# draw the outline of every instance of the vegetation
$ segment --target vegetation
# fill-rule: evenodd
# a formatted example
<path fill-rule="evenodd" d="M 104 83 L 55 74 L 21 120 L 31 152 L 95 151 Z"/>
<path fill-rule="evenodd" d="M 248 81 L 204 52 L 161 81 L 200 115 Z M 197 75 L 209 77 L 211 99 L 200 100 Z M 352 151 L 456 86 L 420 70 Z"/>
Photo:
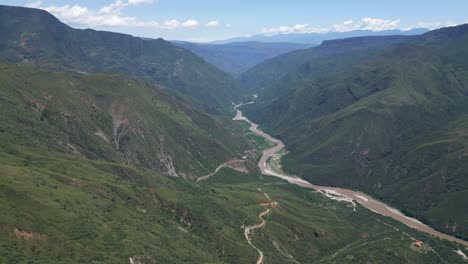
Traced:
<path fill-rule="evenodd" d="M 402 36 L 382 36 L 380 37 L 368 37 L 352 38 L 340 40 L 325 41 L 318 47 L 295 51 L 281 55 L 265 61 L 250 69 L 237 78 L 242 87 L 247 93 L 258 93 L 262 90 L 262 102 L 280 94 L 283 95 L 288 91 L 280 81 L 284 79 L 291 82 L 310 74 L 318 76 L 335 72 L 348 68 L 356 62 L 374 57 L 387 48 L 398 44 L 409 38 Z"/>
<path fill-rule="evenodd" d="M 164 177 L 155 172 L 128 166 L 100 161 L 91 161 L 41 148 L 28 148 L 3 143 L 0 148 L 0 206 L 4 215 L 0 219 L 0 242 L 1 246 L 0 263 L 129 263 L 129 257 L 147 263 L 253 263 L 258 256 L 245 240 L 241 226 L 258 223 L 257 214 L 264 209 L 257 204 L 265 201 L 265 197 L 256 188 L 261 188 L 280 204 L 267 218 L 267 226 L 254 234 L 254 242 L 265 252 L 267 263 L 294 263 L 293 259 L 309 263 L 365 263 L 369 261 L 383 263 L 441 263 L 439 257 L 433 252 L 421 253 L 411 249 L 412 240 L 378 220 L 394 225 L 428 244 L 449 263 L 463 263 L 462 259 L 454 252 L 452 244 L 425 236 L 389 220 L 375 215 L 360 207 L 356 214 L 351 207 L 329 200 L 314 192 L 285 184 L 272 178 L 260 179 L 257 173 L 241 174 L 225 169 L 208 181 L 198 184 L 178 178 Z"/>
<path fill-rule="evenodd" d="M 145 153 L 159 153 L 160 148 L 153 147 L 151 135 L 168 136 L 163 149 L 169 152 L 185 147 L 183 136 L 193 143 L 202 142 L 213 149 L 212 136 L 206 140 L 204 127 L 208 128 L 212 135 L 224 136 L 223 142 L 230 142 L 229 132 L 222 128 L 208 127 L 213 121 L 143 82 L 116 75 L 87 75 L 71 72 L 53 72 L 32 67 L 3 64 L 0 66 L 2 109 L 0 155 L 0 206 L 4 216 L 0 218 L 1 263 L 129 263 L 129 258 L 147 263 L 252 263 L 257 257 L 256 252 L 246 243 L 241 226 L 258 223 L 258 215 L 264 208 L 260 203 L 265 202 L 264 191 L 280 204 L 267 218 L 266 227 L 254 233 L 254 242 L 265 252 L 268 263 L 323 262 L 348 263 L 374 261 L 386 261 L 416 263 L 440 263 L 440 257 L 432 252 L 419 252 L 411 249 L 412 239 L 387 224 L 392 225 L 425 242 L 451 263 L 462 263 L 462 259 L 452 251 L 456 246 L 451 243 L 432 238 L 360 208 L 356 214 L 350 206 L 330 200 L 315 192 L 288 185 L 279 180 L 259 175 L 255 168 L 255 155 L 251 155 L 250 173 L 238 173 L 225 168 L 208 180 L 198 184 L 181 178 L 162 176 L 163 169 L 156 167 L 143 158 Z M 228 150 L 196 148 L 192 146 L 172 158 L 176 166 L 196 166 L 199 160 L 211 166 Z M 124 120 L 128 119 L 127 127 L 116 130 L 123 135 L 115 137 L 113 133 L 116 120 Z M 246 146 L 268 147 L 268 143 L 250 135 L 252 142 Z M 235 133 L 248 134 L 248 127 L 243 125 L 234 128 Z M 206 159 L 190 159 L 198 150 L 206 154 Z M 128 137 L 124 144 L 113 145 L 114 140 Z M 125 107 L 112 108 L 117 102 L 124 102 Z M 141 154 L 127 156 L 129 149 Z M 121 160 L 135 155 L 139 160 Z M 158 124 L 156 131 L 152 121 Z M 237 149 L 234 145 L 225 149 Z M 102 132 L 95 135 L 98 127 Z"/>
<path fill-rule="evenodd" d="M 291 153 L 284 158 L 285 169 L 302 176 L 318 184 L 344 186 L 363 190 L 400 208 L 407 213 L 416 217 L 443 231 L 468 238 L 467 211 L 468 183 L 466 161 L 467 145 L 466 130 L 468 82 L 468 66 L 465 59 L 468 54 L 468 26 L 464 25 L 429 32 L 419 37 L 412 37 L 396 44 L 380 46 L 369 56 L 360 54 L 366 50 L 354 48 L 355 40 L 338 41 L 340 50 L 347 51 L 332 53 L 333 49 L 327 49 L 327 43 L 318 48 L 307 51 L 314 60 L 307 61 L 299 65 L 260 95 L 258 104 L 248 106 L 248 116 L 267 127 L 271 132 L 284 140 Z M 269 78 L 268 69 L 273 69 L 282 63 L 282 59 L 296 61 L 297 52 L 274 59 L 265 65 L 265 72 Z M 358 42 L 368 42 L 367 37 Z M 261 72 L 262 68 L 258 66 L 256 70 Z M 259 79 L 268 83 L 268 79 Z"/>
<path fill-rule="evenodd" d="M 253 241 L 265 254 L 267 263 L 465 263 L 455 251 L 458 245 L 423 234 L 358 206 L 356 212 L 351 205 L 331 200 L 314 191 L 287 184 L 280 180 L 260 175 L 256 166 L 259 151 L 272 145 L 250 133 L 246 125 L 235 125 L 222 115 L 209 115 L 199 109 L 214 113 L 227 113 L 230 102 L 242 99 L 231 77 L 187 51 L 162 40 L 146 40 L 116 33 L 71 29 L 43 10 L 0 6 L 0 163 L 0 263 L 252 263 L 258 258 L 257 253 L 245 240 L 243 227 L 258 223 L 267 195 L 278 203 L 265 218 L 267 225 L 254 231 Z M 333 177 L 339 172 L 352 173 L 354 185 L 405 207 L 411 213 L 424 216 L 432 224 L 460 235 L 466 234 L 466 213 L 459 210 L 466 207 L 465 146 L 467 68 L 465 62 L 466 27 L 430 33 L 409 43 L 402 37 L 344 40 L 342 44 L 329 42 L 312 51 L 315 62 L 292 67 L 278 85 L 291 84 L 291 90 L 285 92 L 291 105 L 270 116 L 268 108 L 276 105 L 280 85 L 266 92 L 253 117 L 268 120 L 265 124 L 292 147 L 285 165 L 299 172 L 319 172 L 312 179 L 343 185 L 350 184 L 346 177 Z M 247 171 L 243 173 L 224 168 L 206 181 L 198 183 L 190 180 L 209 173 L 228 160 L 244 157 Z M 424 248 L 415 249 L 414 240 L 424 240 Z M 304 101 L 310 96 L 322 99 L 318 104 Z M 354 47 L 335 52 L 350 41 Z M 320 76 L 314 76 L 314 67 L 322 69 Z M 353 96 L 343 97 L 345 89 Z M 277 82 L 272 78 L 261 83 Z M 259 91 L 257 85 L 249 91 Z"/>
<path fill-rule="evenodd" d="M 2 114 L 0 118 L 0 142 L 13 143 L 33 147 L 42 147 L 91 159 L 97 159 L 142 166 L 155 169 L 167 175 L 195 178 L 212 172 L 218 165 L 232 158 L 244 155 L 243 151 L 250 148 L 242 136 L 237 136 L 223 119 L 215 120 L 206 114 L 202 113 L 167 95 L 158 87 L 136 80 L 117 75 L 103 74 L 92 75 L 73 72 L 58 72 L 43 70 L 28 66 L 16 66 L 9 64 L 0 64 L 0 107 Z"/>
<path fill-rule="evenodd" d="M 181 97 L 202 109 L 214 113 L 220 113 L 233 101 L 238 99 L 235 82 L 229 75 L 216 68 L 190 52 L 161 39 L 153 40 L 144 39 L 123 34 L 99 31 L 88 29 L 84 30 L 74 29 L 64 24 L 47 12 L 42 10 L 17 7 L 0 6 L 0 60 L 5 61 L 30 64 L 51 69 L 72 70 L 82 72 L 100 73 L 105 72 L 118 73 L 142 79 L 151 83 L 162 85 Z"/>

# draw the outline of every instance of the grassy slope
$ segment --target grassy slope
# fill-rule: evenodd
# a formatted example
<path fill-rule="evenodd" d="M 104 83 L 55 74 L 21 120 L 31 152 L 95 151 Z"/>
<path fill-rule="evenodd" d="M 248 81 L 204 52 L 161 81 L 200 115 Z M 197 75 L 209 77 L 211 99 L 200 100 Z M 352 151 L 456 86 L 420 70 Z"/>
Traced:
<path fill-rule="evenodd" d="M 350 67 L 318 75 L 307 69 L 308 65 L 302 65 L 293 80 L 285 78 L 275 87 L 286 89 L 285 95 L 280 98 L 262 102 L 249 113 L 253 119 L 267 125 L 270 130 L 284 139 L 291 152 L 285 159 L 286 168 L 315 182 L 323 184 L 348 186 L 366 191 L 388 201 L 443 231 L 464 237 L 468 236 L 467 214 L 465 213 L 468 182 L 466 176 L 466 123 L 468 84 L 466 57 L 468 40 L 467 25 L 431 32 L 383 53 L 371 60 L 357 61 Z"/>
<path fill-rule="evenodd" d="M 229 75 L 216 68 L 190 52 L 161 39 L 155 40 L 146 40 L 128 35 L 87 29 L 85 30 L 74 29 L 62 23 L 46 11 L 27 8 L 0 6 L 0 59 L 12 62 L 27 63 L 49 68 L 73 70 L 87 72 L 108 72 L 125 74 L 165 86 L 192 103 L 208 111 L 215 112 L 222 110 L 233 101 L 238 99 L 237 93 L 234 81 Z"/>
<path fill-rule="evenodd" d="M 308 263 L 363 263 L 369 261 L 383 263 L 440 263 L 440 259 L 433 253 L 420 253 L 409 248 L 412 241 L 402 234 L 376 220 L 382 220 L 398 227 L 430 245 L 450 263 L 462 263 L 461 258 L 452 251 L 453 245 L 430 238 L 375 215 L 362 208 L 358 208 L 359 213 L 354 213 L 351 207 L 327 199 L 311 191 L 287 185 L 271 178 L 260 180 L 257 174 L 239 174 L 225 169 L 207 182 L 199 185 L 176 178 L 162 177 L 157 173 L 127 166 L 99 161 L 90 161 L 37 148 L 33 149 L 3 143 L 0 147 L 0 207 L 3 213 L 0 223 L 1 262 L 12 263 L 128 263 L 129 257 L 136 257 L 146 263 L 252 263 L 257 257 L 255 251 L 247 245 L 240 225 L 258 223 L 257 213 L 265 209 L 257 204 L 265 201 L 265 197 L 256 188 L 260 188 L 281 204 L 267 219 L 267 227 L 254 233 L 254 241 L 266 254 L 268 263 L 294 263 L 284 252 L 293 256 L 297 261 Z M 15 228 L 30 232 L 28 237 L 15 235 Z"/>
<path fill-rule="evenodd" d="M 411 240 L 375 219 L 380 219 L 397 226 L 429 244 L 451 263 L 461 262 L 461 258 L 452 252 L 454 245 L 427 237 L 359 208 L 359 213 L 354 213 L 351 207 L 324 198 L 314 192 L 287 185 L 277 179 L 260 177 L 255 171 L 245 175 L 225 169 L 205 183 L 198 184 L 178 178 L 164 177 L 157 171 L 113 162 L 120 160 L 122 154 L 93 133 L 98 127 L 112 142 L 113 117 L 121 121 L 128 117 L 129 126 L 116 130 L 127 135 L 120 147 L 133 150 L 134 145 L 153 153 L 151 138 L 154 134 L 167 136 L 167 150 L 180 149 L 188 139 L 191 143 L 186 156 L 174 155 L 174 164 L 194 165 L 190 155 L 201 151 L 221 154 L 213 150 L 192 148 L 198 141 L 207 144 L 202 128 L 188 121 L 198 119 L 196 123 L 228 138 L 226 130 L 208 127 L 212 122 L 204 115 L 192 110 L 142 82 L 115 75 L 86 75 L 75 73 L 44 71 L 32 67 L 1 64 L 1 105 L 3 114 L 0 130 L 0 210 L 4 213 L 0 220 L 0 263 L 128 263 L 130 256 L 146 263 L 251 263 L 257 258 L 256 252 L 246 243 L 241 226 L 259 222 L 257 214 L 265 209 L 257 204 L 265 201 L 265 196 L 256 189 L 260 188 L 281 204 L 267 219 L 267 227 L 254 233 L 254 241 L 267 255 L 267 261 L 273 263 L 293 263 L 293 258 L 300 262 L 347 263 L 374 261 L 386 261 L 404 263 L 439 263 L 440 259 L 433 253 L 421 253 L 410 249 Z M 252 144 L 262 148 L 269 146 L 263 141 L 252 136 Z M 236 133 L 247 133 L 247 126 L 239 126 Z M 74 151 L 96 159 L 92 160 L 72 154 Z M 125 102 L 124 107 L 111 108 L 117 102 Z M 66 141 L 73 147 L 64 147 Z"/>
<path fill-rule="evenodd" d="M 71 72 L 54 72 L 27 66 L 15 66 L 8 64 L 0 64 L 0 107 L 2 114 L 0 118 L 1 142 L 12 142 L 35 147 L 44 147 L 85 157 L 137 165 L 155 169 L 167 174 L 171 174 L 171 163 L 179 175 L 190 177 L 205 175 L 227 160 L 240 155 L 247 146 L 243 138 L 235 135 L 224 119 L 216 121 L 208 115 L 194 110 L 164 93 L 158 87 L 139 81 L 116 75 L 88 75 Z"/>
<path fill-rule="evenodd" d="M 260 177 L 255 171 L 245 175 L 225 169 L 207 182 L 198 184 L 178 178 L 160 176 L 159 167 L 153 170 L 117 163 L 122 154 L 93 133 L 99 128 L 113 142 L 112 130 L 117 119 L 123 125 L 126 116 L 129 124 L 116 130 L 126 135 L 118 138 L 128 138 L 118 144 L 120 150 L 138 150 L 138 146 L 152 153 L 152 135 L 166 136 L 167 151 L 180 149 L 186 141 L 191 142 L 186 154 L 174 155 L 175 164 L 196 166 L 192 157 L 197 151 L 217 153 L 211 162 L 226 152 L 202 148 L 215 139 L 209 137 L 208 143 L 204 131 L 189 120 L 201 119 L 195 123 L 228 138 L 224 129 L 208 126 L 213 123 L 204 115 L 189 109 L 145 83 L 115 75 L 89 75 L 41 70 L 32 67 L 3 64 L 1 68 L 2 78 L 1 93 L 2 119 L 0 130 L 0 209 L 4 213 L 0 220 L 0 263 L 128 263 L 130 257 L 149 263 L 251 263 L 257 258 L 256 252 L 246 243 L 241 226 L 258 223 L 258 215 L 264 208 L 258 204 L 266 200 L 259 188 L 281 204 L 268 218 L 267 227 L 254 233 L 254 242 L 267 253 L 267 261 L 273 263 L 293 263 L 293 258 L 300 262 L 347 263 L 374 261 L 386 261 L 404 263 L 439 263 L 440 259 L 435 253 L 421 253 L 410 249 L 411 240 L 375 219 L 383 220 L 399 227 L 427 243 L 451 263 L 461 262 L 461 258 L 452 251 L 454 245 L 427 237 L 359 208 L 359 213 L 354 213 L 351 207 L 327 199 L 311 191 L 287 185 L 278 180 Z M 251 137 L 252 144 L 265 148 L 267 143 Z M 74 152 L 96 159 L 92 160 L 72 154 Z M 237 131 L 247 132 L 246 126 L 238 126 Z M 137 152 L 138 159 L 147 152 Z M 206 162 L 197 155 L 196 161 Z M 123 102 L 125 107 L 114 107 Z M 64 147 L 66 141 L 73 147 Z M 196 142 L 203 143 L 198 150 Z"/>

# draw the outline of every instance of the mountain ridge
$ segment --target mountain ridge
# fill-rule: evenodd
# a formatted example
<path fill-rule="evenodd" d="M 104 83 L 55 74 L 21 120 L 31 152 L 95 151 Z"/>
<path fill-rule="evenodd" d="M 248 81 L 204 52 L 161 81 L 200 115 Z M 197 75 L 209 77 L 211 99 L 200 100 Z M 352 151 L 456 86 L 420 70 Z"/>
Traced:
<path fill-rule="evenodd" d="M 421 28 L 417 28 L 409 30 L 385 30 L 381 31 L 363 30 L 358 30 L 343 32 L 312 33 L 300 33 L 280 34 L 268 36 L 269 35 L 256 35 L 249 37 L 241 37 L 233 38 L 225 40 L 221 40 L 210 42 L 216 44 L 223 44 L 231 42 L 257 41 L 274 43 L 277 42 L 287 42 L 294 43 L 311 44 L 318 45 L 325 40 L 348 38 L 354 37 L 373 36 L 400 35 L 419 35 L 425 33 L 429 31 L 429 29 Z"/>
<path fill-rule="evenodd" d="M 389 46 L 397 45 L 402 42 L 406 41 L 409 37 L 405 36 L 372 36 L 370 37 L 358 37 L 354 38 L 325 41 L 319 46 L 307 49 L 290 52 L 265 61 L 248 70 L 237 78 L 243 89 L 251 93 L 259 93 L 262 89 L 267 88 L 287 76 L 289 72 L 293 72 L 303 66 L 308 62 L 311 62 L 316 59 L 325 58 L 334 56 L 342 60 L 342 62 L 330 60 L 326 63 L 322 63 L 320 67 L 314 66 L 319 72 L 326 68 L 331 69 L 335 66 L 340 67 L 340 64 L 345 64 L 348 60 L 344 59 L 348 57 L 371 58 Z"/>
<path fill-rule="evenodd" d="M 467 238 L 466 214 L 459 213 L 466 205 L 467 182 L 465 177 L 466 169 L 463 163 L 466 140 L 462 131 L 466 130 L 466 97 L 468 85 L 466 60 L 468 37 L 468 24 L 427 33 L 387 47 L 368 57 L 353 56 L 326 54 L 298 65 L 278 81 L 259 92 L 258 104 L 245 107 L 249 118 L 264 125 L 269 132 L 280 137 L 286 144 L 290 152 L 284 159 L 285 169 L 319 184 L 349 187 L 367 192 L 401 209 L 407 214 L 416 216 L 437 229 L 462 237 Z M 332 61 L 339 61 L 341 65 L 335 66 Z"/>
<path fill-rule="evenodd" d="M 2 81 L 0 87 L 2 115 L 1 119 L 2 142 L 15 142 L 22 145 L 46 148 L 87 158 L 134 165 L 154 169 L 167 175 L 195 178 L 210 172 L 220 164 L 234 157 L 239 157 L 247 147 L 242 138 L 237 136 L 220 120 L 216 121 L 207 114 L 191 108 L 185 103 L 165 94 L 160 88 L 141 81 L 114 74 L 84 74 L 73 72 L 55 72 L 24 65 L 20 66 L 2 63 L 0 76 Z"/>
<path fill-rule="evenodd" d="M 161 39 L 151 40 L 145 40 L 125 34 L 87 29 L 82 30 L 69 27 L 47 12 L 43 10 L 16 7 L 0 6 L 0 60 L 16 63 L 25 63 L 52 69 L 76 70 L 82 72 L 115 72 L 134 77 L 166 87 L 170 91 L 206 111 L 213 112 L 220 112 L 225 111 L 227 105 L 238 99 L 235 81 L 228 75 L 187 50 L 174 46 L 169 42 Z"/>

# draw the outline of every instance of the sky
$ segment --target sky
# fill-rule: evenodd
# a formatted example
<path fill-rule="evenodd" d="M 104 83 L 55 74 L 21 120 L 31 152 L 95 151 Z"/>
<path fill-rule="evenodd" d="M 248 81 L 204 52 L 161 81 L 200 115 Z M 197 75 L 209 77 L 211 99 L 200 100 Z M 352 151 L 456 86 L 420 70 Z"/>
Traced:
<path fill-rule="evenodd" d="M 142 37 L 202 42 L 262 34 L 268 35 L 298 33 L 341 31 L 348 31 L 358 29 L 365 29 L 377 31 L 392 29 L 400 29 L 405 30 L 422 27 L 432 29 L 460 24 L 468 23 L 468 0 L 379 0 L 322 0 L 318 1 L 314 0 L 82 0 L 78 1 L 68 0 L 0 0 L 0 4 L 38 8 L 49 11 L 63 22 L 75 28 L 88 28 L 125 33 Z"/>

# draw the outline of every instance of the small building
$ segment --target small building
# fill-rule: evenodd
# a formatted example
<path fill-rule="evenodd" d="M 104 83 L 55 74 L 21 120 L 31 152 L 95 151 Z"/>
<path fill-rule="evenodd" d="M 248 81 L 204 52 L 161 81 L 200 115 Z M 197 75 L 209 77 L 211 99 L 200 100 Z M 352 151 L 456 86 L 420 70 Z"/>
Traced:
<path fill-rule="evenodd" d="M 419 241 L 415 242 L 415 244 L 416 246 L 421 248 L 423 243 L 422 241 Z"/>

